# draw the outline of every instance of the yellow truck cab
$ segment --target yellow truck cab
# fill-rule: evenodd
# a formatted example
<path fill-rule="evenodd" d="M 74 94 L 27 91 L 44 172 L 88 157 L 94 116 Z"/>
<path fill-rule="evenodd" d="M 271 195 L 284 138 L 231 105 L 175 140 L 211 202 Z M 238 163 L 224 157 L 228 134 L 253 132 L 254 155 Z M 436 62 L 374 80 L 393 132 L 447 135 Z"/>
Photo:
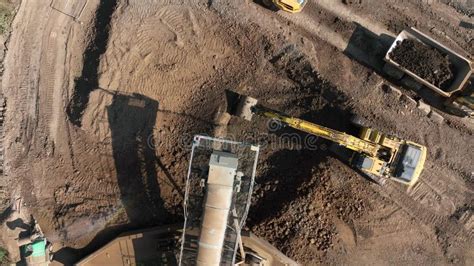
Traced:
<path fill-rule="evenodd" d="M 294 13 L 301 12 L 303 8 L 307 2 L 307 0 L 264 0 L 264 3 L 269 6 L 271 4 L 272 4 L 278 8 L 287 12 Z"/>

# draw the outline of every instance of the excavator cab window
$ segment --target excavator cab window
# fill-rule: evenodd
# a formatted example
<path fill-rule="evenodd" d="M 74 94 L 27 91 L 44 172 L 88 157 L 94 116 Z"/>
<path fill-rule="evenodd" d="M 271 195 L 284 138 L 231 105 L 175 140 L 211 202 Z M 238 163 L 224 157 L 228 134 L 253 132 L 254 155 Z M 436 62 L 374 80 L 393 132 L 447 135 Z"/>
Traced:
<path fill-rule="evenodd" d="M 410 182 L 412 179 L 422 154 L 422 150 L 418 147 L 411 145 L 407 144 L 403 146 L 401 155 L 397 166 L 395 172 L 395 177 L 400 179 L 406 182 Z"/>
<path fill-rule="evenodd" d="M 364 171 L 366 171 L 372 168 L 374 164 L 374 160 L 372 158 L 365 156 L 361 154 L 354 154 L 354 156 L 352 162 L 353 166 Z"/>

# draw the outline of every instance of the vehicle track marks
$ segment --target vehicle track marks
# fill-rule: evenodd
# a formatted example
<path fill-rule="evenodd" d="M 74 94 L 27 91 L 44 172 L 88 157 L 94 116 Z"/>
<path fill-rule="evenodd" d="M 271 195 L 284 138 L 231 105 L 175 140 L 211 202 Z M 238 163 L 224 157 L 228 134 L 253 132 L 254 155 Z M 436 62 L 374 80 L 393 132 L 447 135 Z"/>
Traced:
<path fill-rule="evenodd" d="M 410 190 L 408 193 L 413 199 L 426 205 L 431 209 L 435 209 L 437 213 L 439 213 L 445 216 L 449 215 L 455 211 L 455 206 L 453 202 L 449 199 L 442 196 L 442 194 L 429 184 L 429 183 L 422 179 L 420 179 L 418 183 L 412 188 Z"/>
<path fill-rule="evenodd" d="M 413 218 L 428 226 L 432 226 L 445 233 L 449 237 L 457 240 L 459 244 L 467 244 L 472 242 L 472 234 L 467 233 L 463 226 L 455 220 L 436 214 L 426 209 L 418 202 L 410 197 L 406 193 L 402 191 L 392 182 L 385 182 L 384 184 L 379 186 L 375 185 L 373 187 L 382 195 L 390 199 L 399 206 Z"/>

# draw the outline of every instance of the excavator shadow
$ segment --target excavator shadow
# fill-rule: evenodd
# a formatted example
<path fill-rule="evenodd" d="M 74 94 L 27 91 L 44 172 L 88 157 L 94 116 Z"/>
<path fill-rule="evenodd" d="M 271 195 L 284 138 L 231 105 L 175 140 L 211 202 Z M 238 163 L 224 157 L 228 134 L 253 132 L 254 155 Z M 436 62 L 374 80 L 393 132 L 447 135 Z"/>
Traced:
<path fill-rule="evenodd" d="M 302 116 L 303 120 L 311 121 L 325 126 L 357 137 L 360 131 L 360 127 L 352 123 L 351 119 L 354 115 L 352 111 L 339 108 L 332 106 L 328 106 L 317 112 L 311 112 Z M 328 152 L 327 155 L 337 159 L 356 172 L 365 179 L 370 182 L 377 183 L 372 177 L 352 166 L 350 162 L 354 152 L 333 142 L 325 140 L 320 141 L 325 144 Z"/>
<path fill-rule="evenodd" d="M 261 174 L 257 179 L 257 188 L 254 194 L 255 201 L 253 205 L 250 209 L 248 222 L 247 224 L 251 227 L 259 224 L 263 221 L 270 218 L 279 216 L 286 206 L 293 201 L 310 193 L 304 184 L 312 179 L 312 175 L 318 175 L 312 171 L 320 164 L 327 160 L 327 152 L 317 152 L 310 150 L 296 150 L 285 149 L 274 152 L 267 160 L 270 165 L 268 170 Z M 316 181 L 317 187 L 320 181 Z M 316 185 L 312 184 L 313 188 Z"/>
<path fill-rule="evenodd" d="M 181 219 L 181 217 L 169 213 L 164 204 L 161 194 L 158 172 L 164 174 L 168 180 L 162 181 L 174 184 L 178 192 L 182 193 L 175 183 L 172 175 L 156 155 L 155 147 L 150 143 L 150 139 L 154 137 L 154 129 L 157 118 L 159 104 L 155 100 L 139 94 L 130 94 L 113 93 L 111 104 L 106 107 L 108 122 L 111 131 L 112 149 L 118 187 L 120 191 L 120 204 L 125 212 L 128 223 L 108 227 L 97 234 L 95 238 L 85 247 L 80 249 L 64 248 L 55 253 L 54 259 L 66 265 L 71 265 L 88 254 L 110 241 L 118 235 L 124 232 L 136 229 L 169 224 Z"/>
<path fill-rule="evenodd" d="M 330 141 L 307 134 L 288 127 L 284 127 L 277 131 L 273 132 L 281 142 L 282 147 L 270 155 L 266 161 L 269 165 L 268 169 L 257 178 L 258 187 L 254 194 L 256 199 L 250 211 L 248 224 L 251 227 L 259 224 L 270 217 L 276 217 L 286 208 L 284 207 L 299 198 L 311 193 L 324 182 L 323 175 L 319 170 L 318 166 L 323 164 L 327 161 L 329 157 L 335 157 L 331 150 L 327 148 L 331 145 Z M 323 108 L 307 112 L 299 117 L 302 119 L 342 131 L 348 131 L 351 124 L 349 121 L 352 114 L 350 111 L 344 109 L 340 106 L 331 104 L 325 104 Z M 327 90 L 324 98 L 329 102 L 338 103 L 342 105 L 344 101 L 337 93 L 337 91 Z M 303 99 L 303 101 L 311 102 L 311 99 Z"/>
<path fill-rule="evenodd" d="M 126 95 L 118 94 L 113 96 L 112 104 L 107 107 L 107 111 L 112 138 L 112 146 L 113 154 L 122 203 L 125 209 L 130 223 L 137 226 L 151 226 L 166 221 L 169 215 L 163 205 L 163 201 L 160 196 L 160 188 L 157 175 L 157 166 L 161 165 L 155 153 L 154 147 L 150 147 L 148 139 L 152 136 L 158 110 L 158 102 L 140 94 Z"/>
<path fill-rule="evenodd" d="M 106 52 L 110 29 L 109 25 L 118 2 L 117 0 L 110 0 L 108 1 L 101 1 L 97 9 L 94 27 L 92 31 L 94 34 L 85 51 L 84 52 L 84 61 L 81 75 L 75 81 L 75 88 L 66 110 L 67 115 L 70 122 L 77 126 L 81 126 L 82 115 L 89 101 L 89 96 L 92 91 L 99 87 L 99 81 L 98 83 L 100 58 Z"/>

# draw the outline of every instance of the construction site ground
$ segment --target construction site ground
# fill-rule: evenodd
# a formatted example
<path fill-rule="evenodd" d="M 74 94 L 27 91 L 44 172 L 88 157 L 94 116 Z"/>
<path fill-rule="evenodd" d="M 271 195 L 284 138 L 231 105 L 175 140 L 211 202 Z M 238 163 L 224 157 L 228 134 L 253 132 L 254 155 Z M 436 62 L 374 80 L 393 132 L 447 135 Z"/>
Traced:
<path fill-rule="evenodd" d="M 473 25 L 472 3 L 460 1 L 367 1 L 309 0 L 303 12 L 298 14 L 271 11 L 256 1 L 204 1 L 100 0 L 50 1 L 24 0 L 19 3 L 6 46 L 1 83 L 6 103 L 3 144 L 5 152 L 2 179 L 10 201 L 24 220 L 32 213 L 56 250 L 55 260 L 66 264 L 74 262 L 126 230 L 182 222 L 183 193 L 192 137 L 196 134 L 216 135 L 260 144 L 262 148 L 257 169 L 256 186 L 247 224 L 248 229 L 273 244 L 285 254 L 302 264 L 411 265 L 474 264 L 474 159 L 473 122 L 447 114 L 433 106 L 430 116 L 417 107 L 418 93 L 405 88 L 385 75 L 382 70 L 384 53 L 398 32 L 412 26 L 424 31 L 461 54 L 472 58 L 474 50 L 472 28 L 460 25 Z M 278 110 L 339 130 L 348 130 L 352 114 L 362 115 L 374 128 L 428 146 L 428 158 L 419 182 L 408 190 L 403 185 L 389 181 L 381 185 L 371 182 L 353 170 L 329 151 L 330 143 L 277 125 L 259 117 L 250 122 L 231 117 L 227 127 L 217 115 L 225 110 L 226 89 L 249 95 Z M 15 259 L 17 229 L 12 222 L 10 209 L 2 213 L 1 240 Z"/>

